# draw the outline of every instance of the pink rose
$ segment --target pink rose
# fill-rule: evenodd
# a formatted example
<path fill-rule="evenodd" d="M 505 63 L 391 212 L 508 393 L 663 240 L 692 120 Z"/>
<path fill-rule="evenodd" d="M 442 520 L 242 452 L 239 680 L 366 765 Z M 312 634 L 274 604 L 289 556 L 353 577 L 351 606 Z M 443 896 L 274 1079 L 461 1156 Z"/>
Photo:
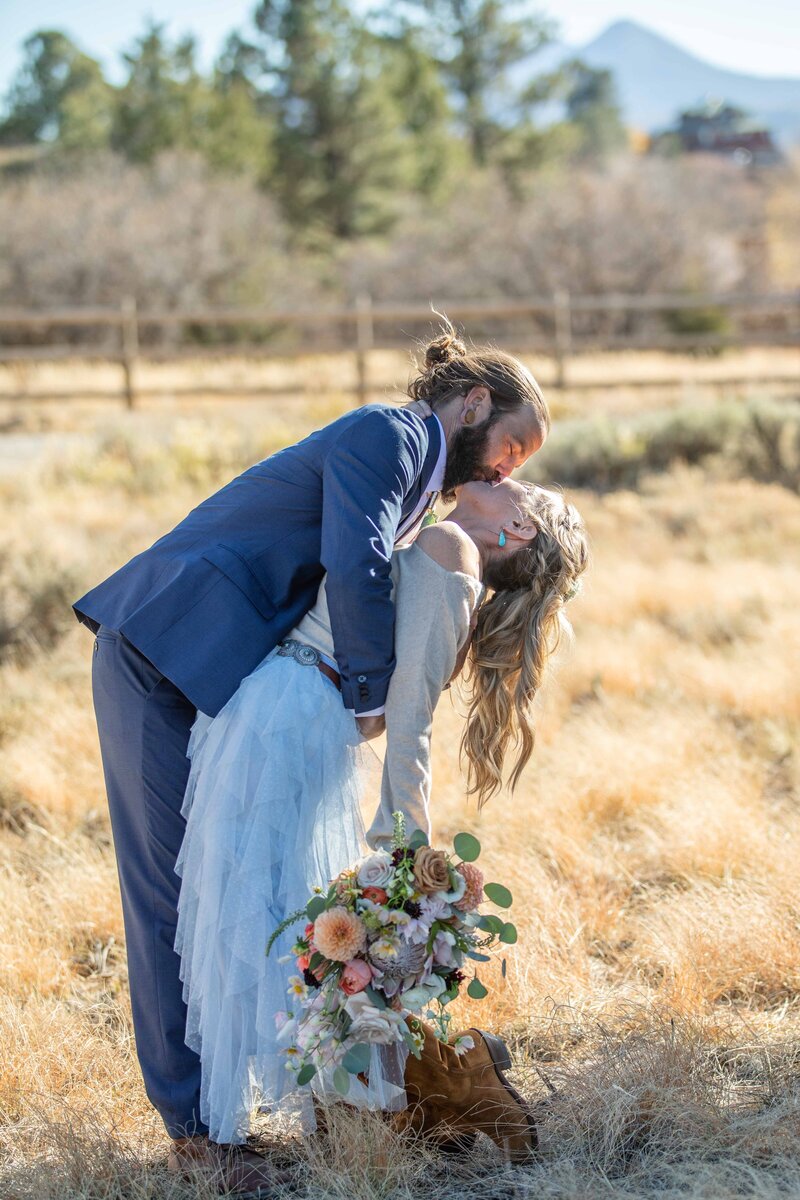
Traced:
<path fill-rule="evenodd" d="M 301 973 L 305 971 L 309 968 L 310 959 L 309 955 L 302 955 L 297 958 L 296 962 L 298 969 Z"/>
<path fill-rule="evenodd" d="M 372 979 L 372 971 L 369 965 L 362 959 L 353 959 L 345 963 L 339 984 L 340 988 L 348 995 L 353 995 L 362 991 L 369 985 Z"/>

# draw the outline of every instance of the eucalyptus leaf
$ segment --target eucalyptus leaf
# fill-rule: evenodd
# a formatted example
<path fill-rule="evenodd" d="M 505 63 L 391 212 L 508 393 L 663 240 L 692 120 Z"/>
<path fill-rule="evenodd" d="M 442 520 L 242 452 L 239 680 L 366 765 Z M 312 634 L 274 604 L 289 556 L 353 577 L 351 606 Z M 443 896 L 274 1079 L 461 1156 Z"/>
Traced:
<path fill-rule="evenodd" d="M 503 919 L 493 914 L 482 915 L 478 923 L 478 928 L 486 932 L 499 936 L 504 926 Z"/>
<path fill-rule="evenodd" d="M 351 1047 L 344 1056 L 341 1064 L 349 1074 L 358 1074 L 367 1071 L 370 1064 L 371 1050 L 369 1045 L 364 1043 L 360 1043 Z"/>
<path fill-rule="evenodd" d="M 464 862 L 474 862 L 479 856 L 481 852 L 481 845 L 477 838 L 468 833 L 462 832 L 455 836 L 453 843 L 455 851 Z"/>
<path fill-rule="evenodd" d="M 313 922 L 326 908 L 326 900 L 321 896 L 313 896 L 306 906 L 306 911 L 309 921 Z"/>
<path fill-rule="evenodd" d="M 511 893 L 505 886 L 495 883 L 488 883 L 484 885 L 484 891 L 487 898 L 492 902 L 502 908 L 509 908 L 513 902 Z"/>
<path fill-rule="evenodd" d="M 335 1068 L 333 1075 L 333 1082 L 336 1089 L 341 1095 L 346 1096 L 350 1089 L 350 1076 L 348 1072 L 343 1066 L 340 1065 Z"/>
<path fill-rule="evenodd" d="M 384 998 L 377 990 L 370 986 L 367 986 L 365 990 L 366 994 L 373 1005 L 380 1010 L 384 1010 L 387 1008 L 387 1004 Z"/>
<path fill-rule="evenodd" d="M 488 995 L 488 991 L 476 976 L 469 984 L 467 990 L 467 994 L 474 999 L 481 999 Z"/>
<path fill-rule="evenodd" d="M 424 832 L 420 829 L 414 831 L 409 840 L 408 845 L 411 850 L 415 851 L 423 846 L 428 846 L 428 839 Z"/>
<path fill-rule="evenodd" d="M 466 956 L 471 959 L 476 961 L 487 962 L 491 960 L 491 956 L 475 951 L 467 951 Z"/>
<path fill-rule="evenodd" d="M 504 957 L 501 961 L 501 973 L 503 978 L 505 979 L 507 974 L 507 961 Z"/>
<path fill-rule="evenodd" d="M 309 1082 L 313 1078 L 316 1073 L 317 1067 L 310 1063 L 306 1063 L 297 1074 L 297 1082 L 299 1086 L 302 1086 Z"/>
<path fill-rule="evenodd" d="M 503 925 L 503 928 L 499 936 L 501 942 L 511 945 L 516 943 L 518 938 L 516 926 L 509 922 Z"/>

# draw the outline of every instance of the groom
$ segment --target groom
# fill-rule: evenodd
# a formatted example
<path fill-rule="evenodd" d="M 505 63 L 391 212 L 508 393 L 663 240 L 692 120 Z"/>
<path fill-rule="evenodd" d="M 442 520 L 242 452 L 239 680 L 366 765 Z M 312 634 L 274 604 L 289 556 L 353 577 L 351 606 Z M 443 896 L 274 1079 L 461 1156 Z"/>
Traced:
<path fill-rule="evenodd" d="M 184 1171 L 192 1160 L 219 1169 L 226 1187 L 250 1189 L 269 1180 L 263 1163 L 248 1151 L 212 1145 L 199 1113 L 200 1060 L 185 1044 L 185 1010 L 174 943 L 179 882 L 174 869 L 185 826 L 180 811 L 188 774 L 187 743 L 197 710 L 216 716 L 237 688 L 313 604 L 324 571 L 343 702 L 354 713 L 365 736 L 375 736 L 383 728 L 383 708 L 394 665 L 390 560 L 394 546 L 412 541 L 435 497 L 470 479 L 503 479 L 541 447 L 549 427 L 549 413 L 536 383 L 520 363 L 515 368 L 468 378 L 449 394 L 431 397 L 432 414 L 424 419 L 411 409 L 372 404 L 354 411 L 249 469 L 193 510 L 180 524 L 75 603 L 76 616 L 94 632 L 93 693 L 121 889 L 136 1045 L 147 1092 L 173 1140 L 171 1167 Z"/>

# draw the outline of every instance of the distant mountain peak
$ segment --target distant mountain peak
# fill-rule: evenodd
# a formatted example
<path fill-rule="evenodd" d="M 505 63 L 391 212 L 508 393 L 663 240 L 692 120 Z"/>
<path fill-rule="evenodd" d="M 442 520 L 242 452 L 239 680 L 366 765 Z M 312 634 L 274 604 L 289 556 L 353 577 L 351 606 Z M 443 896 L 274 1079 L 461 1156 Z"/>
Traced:
<path fill-rule="evenodd" d="M 800 140 L 800 79 L 767 78 L 729 70 L 705 61 L 663 35 L 632 19 L 624 18 L 613 22 L 589 43 L 573 52 L 591 66 L 610 70 L 614 76 L 624 118 L 629 125 L 654 131 L 673 125 L 679 112 L 712 97 L 744 109 L 773 130 L 784 143 Z"/>

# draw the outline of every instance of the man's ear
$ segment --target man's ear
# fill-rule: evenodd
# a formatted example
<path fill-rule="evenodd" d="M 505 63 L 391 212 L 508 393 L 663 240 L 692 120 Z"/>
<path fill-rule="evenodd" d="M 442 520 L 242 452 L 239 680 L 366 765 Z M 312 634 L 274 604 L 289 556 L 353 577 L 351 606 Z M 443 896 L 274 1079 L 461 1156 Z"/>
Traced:
<path fill-rule="evenodd" d="M 468 390 L 463 400 L 461 415 L 461 424 L 476 427 L 484 423 L 489 418 L 492 408 L 491 394 L 485 385 L 477 385 Z"/>

